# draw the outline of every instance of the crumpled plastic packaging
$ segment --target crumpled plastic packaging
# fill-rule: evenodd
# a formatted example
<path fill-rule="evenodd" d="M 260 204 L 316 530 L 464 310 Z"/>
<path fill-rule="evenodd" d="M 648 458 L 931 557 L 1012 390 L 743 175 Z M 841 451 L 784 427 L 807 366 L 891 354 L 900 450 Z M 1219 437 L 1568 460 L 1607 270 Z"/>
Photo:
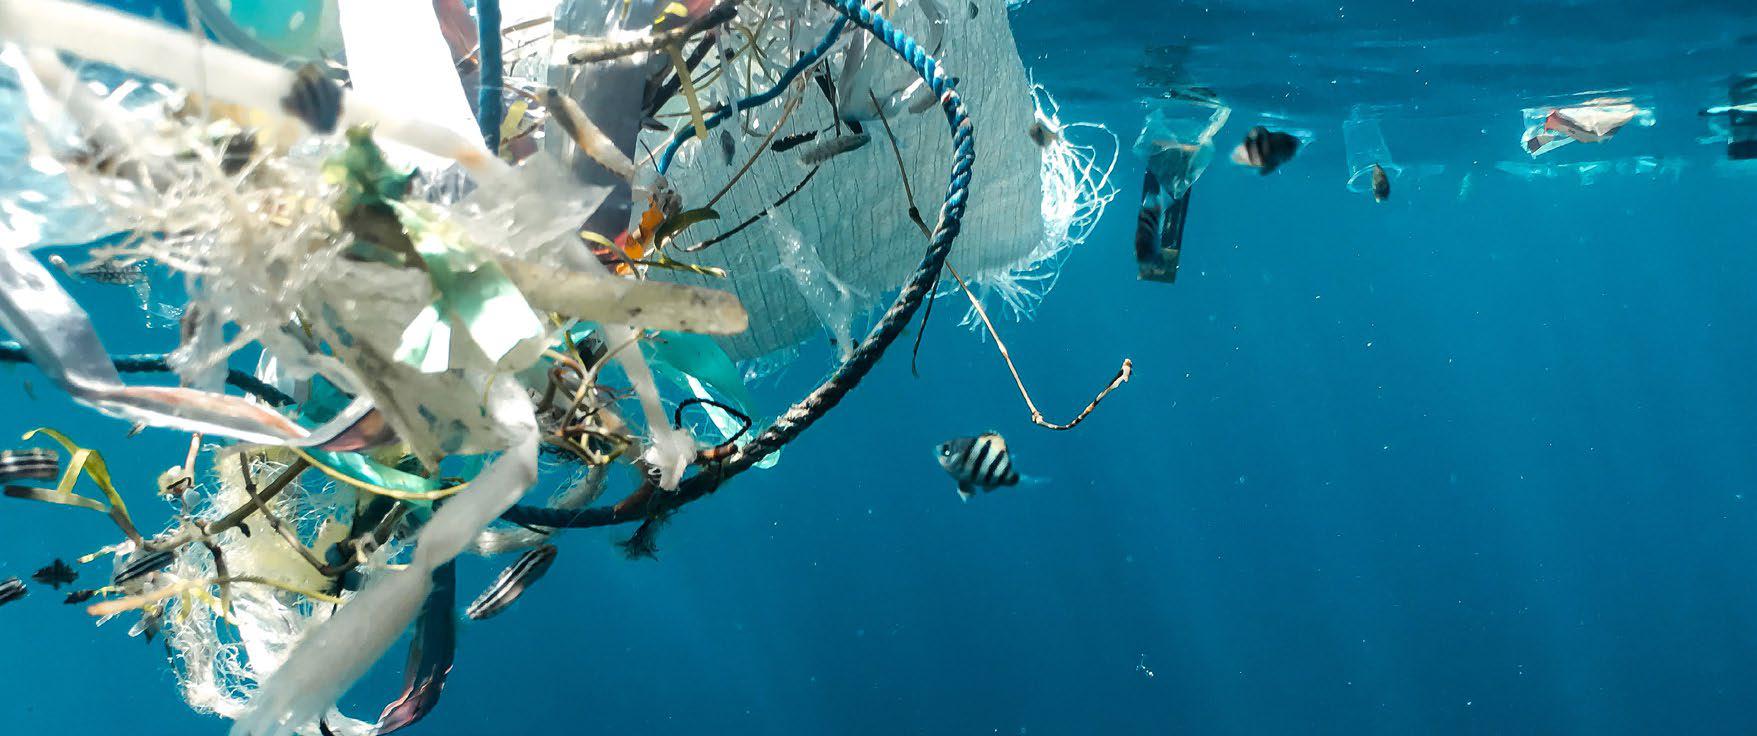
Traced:
<path fill-rule="evenodd" d="M 1637 105 L 1629 97 L 1599 97 L 1572 106 L 1527 108 L 1522 111 L 1526 127 L 1522 139 L 1522 146 L 1534 159 L 1574 142 L 1595 143 L 1604 142 L 1631 123 L 1644 128 L 1656 122 L 1651 110 Z"/>

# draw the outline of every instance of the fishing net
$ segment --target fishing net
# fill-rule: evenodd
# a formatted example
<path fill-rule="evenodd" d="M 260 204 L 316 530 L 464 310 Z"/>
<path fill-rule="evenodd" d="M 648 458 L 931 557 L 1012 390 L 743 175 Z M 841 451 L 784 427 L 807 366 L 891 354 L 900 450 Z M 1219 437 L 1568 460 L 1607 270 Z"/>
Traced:
<path fill-rule="evenodd" d="M 717 285 L 736 293 L 752 315 L 751 330 L 722 340 L 735 359 L 755 358 L 795 345 L 821 332 L 848 335 L 851 313 L 816 306 L 813 283 L 840 282 L 860 314 L 880 303 L 918 263 L 926 239 L 908 216 L 911 204 L 896 163 L 899 152 L 919 211 L 930 220 L 943 202 L 938 184 L 947 177 L 949 134 L 937 105 L 913 110 L 906 104 L 891 107 L 883 122 L 870 114 L 860 123 L 869 143 L 829 159 L 796 194 L 779 206 L 771 206 L 813 171 L 801 158 L 818 140 L 781 154 L 761 157 L 714 207 L 721 218 L 691 233 L 704 241 L 723 236 L 753 214 L 768 212 L 797 229 L 801 244 L 816 256 L 804 263 L 782 257 L 783 242 L 766 227 L 749 227 L 698 253 L 698 264 L 726 269 L 727 279 L 687 274 L 663 276 L 701 285 Z M 1116 148 L 1108 157 L 1057 132 L 1083 130 L 1060 120 L 1054 102 L 1026 79 L 1002 1 L 979 0 L 949 12 L 932 10 L 933 0 L 904 0 L 894 18 L 898 26 L 918 39 L 943 39 L 937 50 L 946 67 L 957 70 L 973 124 L 980 130 L 980 163 L 953 266 L 1020 315 L 1028 315 L 1036 300 L 1050 289 L 1062 253 L 1085 238 L 1112 195 L 1107 179 Z M 666 176 L 685 201 L 706 202 L 746 160 L 762 139 L 733 129 L 729 157 L 715 141 L 687 144 Z M 861 45 L 840 50 L 827 60 L 832 71 L 850 68 L 849 54 L 866 53 L 858 81 L 840 78 L 837 84 L 861 86 L 837 94 L 870 108 L 874 97 L 884 104 L 908 90 L 914 74 L 891 53 Z M 807 90 L 775 137 L 828 138 L 839 127 L 829 97 Z M 743 122 L 766 131 L 788 103 L 778 100 L 743 113 Z M 749 90 L 741 72 L 723 76 L 730 88 L 712 87 L 705 93 L 720 100 Z M 755 44 L 785 47 L 789 24 L 777 22 Z M 1035 122 L 1053 132 L 1040 144 L 1029 132 Z M 817 36 L 794 28 L 796 43 L 815 42 Z M 895 153 L 884 134 L 886 121 L 898 141 Z M 763 76 L 762 62 L 753 58 L 751 77 Z M 644 141 L 656 150 L 665 140 L 654 134 Z"/>

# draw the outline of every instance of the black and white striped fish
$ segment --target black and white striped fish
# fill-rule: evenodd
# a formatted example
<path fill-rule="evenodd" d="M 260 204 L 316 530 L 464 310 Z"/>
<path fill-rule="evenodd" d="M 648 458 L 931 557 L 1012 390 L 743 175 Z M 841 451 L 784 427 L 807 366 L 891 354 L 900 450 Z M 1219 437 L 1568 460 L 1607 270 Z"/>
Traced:
<path fill-rule="evenodd" d="M 1257 126 L 1250 129 L 1244 141 L 1233 152 L 1231 158 L 1234 163 L 1257 168 L 1262 175 L 1266 175 L 1293 158 L 1300 145 L 1299 139 L 1288 133 L 1273 131 L 1261 126 Z"/>
<path fill-rule="evenodd" d="M 991 431 L 978 436 L 954 439 L 938 446 L 936 454 L 941 467 L 957 481 L 959 494 L 965 502 L 979 489 L 987 493 L 998 487 L 1017 485 L 1022 478 L 1013 466 L 1003 436 Z"/>
<path fill-rule="evenodd" d="M 54 450 L 46 449 L 14 450 L 0 451 L 0 482 L 8 483 L 20 480 L 52 480 L 58 478 L 61 473 L 58 455 Z"/>
<path fill-rule="evenodd" d="M 174 552 L 166 550 L 148 552 L 137 552 L 129 556 L 126 562 L 121 563 L 112 577 L 112 584 L 120 588 L 171 565 L 175 560 Z"/>
<path fill-rule="evenodd" d="M 20 579 L 13 577 L 0 582 L 0 606 L 15 601 L 23 597 L 28 593 L 28 589 Z"/>
<path fill-rule="evenodd" d="M 520 595 L 546 573 L 556 557 L 557 549 L 552 545 L 544 544 L 529 550 L 512 565 L 502 571 L 496 579 L 466 610 L 466 615 L 473 620 L 483 620 L 499 614 L 517 600 Z"/>

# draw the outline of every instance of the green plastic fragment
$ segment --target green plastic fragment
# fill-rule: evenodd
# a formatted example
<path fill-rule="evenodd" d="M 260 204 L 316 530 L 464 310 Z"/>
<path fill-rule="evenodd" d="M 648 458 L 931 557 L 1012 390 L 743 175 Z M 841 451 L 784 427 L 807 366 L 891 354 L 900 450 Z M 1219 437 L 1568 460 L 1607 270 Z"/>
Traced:
<path fill-rule="evenodd" d="M 399 171 L 385 157 L 383 151 L 373 140 L 371 129 L 363 125 L 347 130 L 348 147 L 325 164 L 324 172 L 327 179 L 343 187 L 343 197 L 338 206 L 343 212 L 361 207 L 388 207 L 389 203 L 402 201 L 408 193 L 416 171 Z"/>
<path fill-rule="evenodd" d="M 748 415 L 752 401 L 739 369 L 727 354 L 713 338 L 703 335 L 675 332 L 660 332 L 657 340 L 643 341 L 642 346 L 650 361 L 661 373 L 668 369 L 674 374 L 668 377 L 681 386 L 687 387 L 678 374 L 692 376 L 725 398 L 742 412 Z"/>
<path fill-rule="evenodd" d="M 421 203 L 391 203 L 401 224 L 426 268 L 438 297 L 406 328 L 394 358 L 429 373 L 448 369 L 452 330 L 459 327 L 491 361 L 498 362 L 523 341 L 541 336 L 544 327 L 526 300 L 496 261 L 470 246 L 457 228 L 439 218 L 429 206 Z"/>

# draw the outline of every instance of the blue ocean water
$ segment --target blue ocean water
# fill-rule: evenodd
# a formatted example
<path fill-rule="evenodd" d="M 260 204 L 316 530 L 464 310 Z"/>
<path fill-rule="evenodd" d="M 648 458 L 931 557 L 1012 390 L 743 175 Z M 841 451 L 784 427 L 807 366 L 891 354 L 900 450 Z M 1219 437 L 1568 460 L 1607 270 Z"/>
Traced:
<path fill-rule="evenodd" d="M 570 531 L 551 574 L 504 616 L 466 625 L 442 706 L 410 733 L 899 734 L 1748 733 L 1757 728 L 1757 537 L 1757 342 L 1756 178 L 1723 164 L 1695 112 L 1731 74 L 1757 70 L 1757 12 L 1742 3 L 1486 3 L 1471 8 L 1383 1 L 1321 10 L 1279 2 L 1131 4 L 1036 0 L 1014 13 L 1023 58 L 1064 104 L 1063 118 L 1101 122 L 1132 141 L 1164 45 L 1189 45 L 1185 75 L 1236 101 L 1223 149 L 1264 114 L 1315 131 L 1311 145 L 1271 177 L 1217 160 L 1195 190 L 1178 283 L 1137 283 L 1131 251 L 1141 163 L 1125 155 L 1117 169 L 1118 199 L 1030 323 L 1001 325 L 1027 382 L 1051 420 L 1071 416 L 1128 356 L 1135 376 L 1074 432 L 1033 428 L 994 349 L 941 313 L 929 330 L 917 380 L 899 349 L 832 415 L 790 447 L 778 469 L 750 474 L 680 515 L 661 537 L 658 561 L 625 561 L 613 545 L 627 530 Z M 0 612 L 17 733 L 223 733 L 225 722 L 187 713 L 158 647 L 101 627 L 41 589 Z M 1665 158 L 1665 173 L 1526 178 L 1496 169 L 1495 162 L 1531 162 L 1519 147 L 1519 107 L 1550 96 L 1626 86 L 1651 100 L 1659 121 L 1563 160 Z M 131 499 L 148 509 L 151 478 L 182 455 L 184 438 L 155 430 L 127 440 L 125 426 L 64 402 L 32 368 L 3 373 L 4 433 L 50 423 L 105 451 Z M 0 578 L 109 542 L 114 532 L 96 515 L 7 501 L 0 509 Z M 1391 107 L 1385 132 L 1401 163 L 1439 168 L 1400 179 L 1388 203 L 1346 191 L 1340 121 L 1355 102 Z M 929 452 L 939 441 L 987 429 L 1005 432 L 1021 471 L 1049 480 L 961 502 Z M 349 694 L 343 709 L 368 716 L 401 687 L 399 648 Z M 781 407 L 817 376 L 808 368 L 758 388 L 759 401 Z M 162 349 L 175 334 L 106 331 L 114 350 Z M 470 558 L 459 574 L 469 596 L 499 565 Z M 121 296 L 85 285 L 80 299 L 122 308 Z"/>

